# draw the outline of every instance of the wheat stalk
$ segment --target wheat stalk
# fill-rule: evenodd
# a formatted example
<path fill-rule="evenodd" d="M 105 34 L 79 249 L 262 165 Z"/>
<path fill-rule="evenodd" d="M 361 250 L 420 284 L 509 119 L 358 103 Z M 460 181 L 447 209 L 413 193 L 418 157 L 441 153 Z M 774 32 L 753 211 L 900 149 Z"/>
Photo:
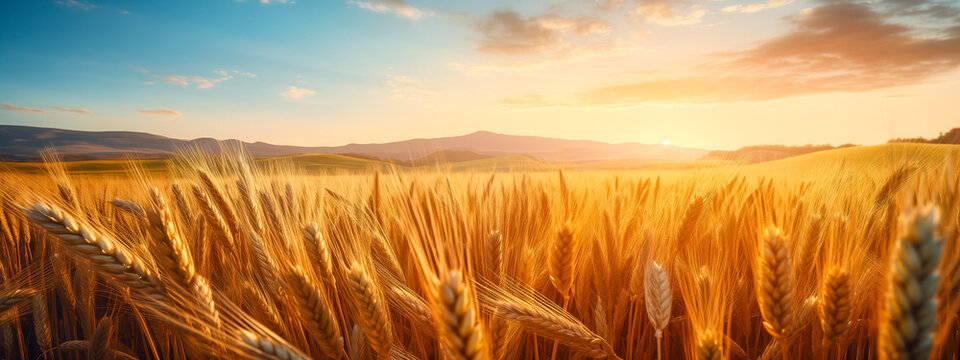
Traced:
<path fill-rule="evenodd" d="M 762 240 L 758 262 L 758 270 L 757 295 L 763 319 L 763 326 L 771 335 L 778 338 L 784 336 L 791 329 L 793 318 L 793 283 L 791 271 L 789 251 L 786 242 L 777 230 L 769 230 Z"/>
<path fill-rule="evenodd" d="M 697 335 L 697 360 L 721 360 L 723 355 L 722 345 L 716 333 L 710 330 L 706 330 Z"/>
<path fill-rule="evenodd" d="M 375 285 L 359 263 L 354 262 L 348 273 L 348 286 L 353 300 L 359 312 L 359 322 L 366 337 L 366 341 L 375 352 L 383 357 L 388 356 L 393 342 L 392 326 L 381 297 L 375 289 Z"/>
<path fill-rule="evenodd" d="M 202 214 L 208 225 L 214 229 L 214 234 L 221 240 L 226 242 L 233 247 L 233 237 L 237 233 L 232 233 L 230 228 L 221 212 L 216 207 L 214 203 L 204 190 L 195 184 L 192 188 L 194 196 L 200 208 Z"/>
<path fill-rule="evenodd" d="M 936 226 L 938 222 L 937 213 L 933 207 L 927 207 L 913 213 L 904 215 L 901 234 L 897 240 L 891 256 L 888 283 L 884 301 L 885 306 L 880 330 L 879 351 L 882 359 L 928 359 L 933 345 L 932 337 L 936 322 L 937 303 L 934 299 L 939 283 L 939 277 L 936 271 L 939 266 L 942 249 L 942 242 L 935 234 Z"/>
<path fill-rule="evenodd" d="M 644 294 L 647 313 L 649 319 L 655 330 L 655 337 L 659 340 L 662 336 L 662 331 L 667 325 L 670 319 L 672 308 L 672 297 L 668 274 L 665 268 L 655 262 L 651 262 L 648 266 L 645 272 L 644 285 Z"/>
<path fill-rule="evenodd" d="M 336 291 L 336 280 L 333 271 L 333 263 L 328 245 L 319 230 L 319 225 L 316 223 L 312 223 L 302 229 L 305 240 L 304 244 L 309 257 L 319 270 L 319 275 L 322 281 L 326 284 L 327 288 Z"/>
<path fill-rule="evenodd" d="M 142 207 L 135 203 L 130 201 L 129 201 L 116 198 L 112 200 L 111 199 L 110 204 L 117 208 L 134 216 L 139 219 L 145 219 L 146 215 Z"/>
<path fill-rule="evenodd" d="M 9 310 L 25 302 L 33 297 L 37 292 L 36 290 L 25 288 L 8 288 L 0 292 L 0 314 L 4 314 Z"/>
<path fill-rule="evenodd" d="M 484 332 L 469 286 L 465 283 L 459 270 L 451 270 L 439 285 L 439 295 L 437 307 L 439 323 L 439 330 L 448 358 L 458 360 L 478 360 L 489 359 L 488 347 L 484 338 Z"/>
<path fill-rule="evenodd" d="M 573 284 L 573 265 L 574 243 L 573 234 L 569 226 L 565 224 L 558 231 L 551 244 L 550 243 L 548 265 L 551 281 L 557 290 L 565 299 L 569 297 L 569 294 Z"/>
<path fill-rule="evenodd" d="M 434 323 L 432 311 L 423 298 L 398 283 L 397 285 L 386 286 L 386 294 L 389 301 L 400 310 L 400 312 L 410 317 L 424 325 L 432 328 Z"/>
<path fill-rule="evenodd" d="M 206 171 L 198 170 L 199 177 L 202 183 L 214 204 L 222 215 L 232 234 L 239 234 L 241 230 L 236 214 L 233 209 L 227 201 L 221 188 L 215 183 L 210 175 Z"/>
<path fill-rule="evenodd" d="M 610 357 L 616 358 L 609 344 L 600 337 L 592 332 L 583 324 L 555 314 L 532 307 L 525 306 L 511 302 L 504 302 L 496 303 L 495 316 L 514 321 L 526 330 L 555 339 L 578 351 L 583 355 L 595 359 L 604 359 Z"/>
<path fill-rule="evenodd" d="M 27 209 L 27 216 L 39 226 L 58 239 L 68 249 L 92 263 L 95 269 L 110 275 L 114 279 L 128 287 L 142 292 L 147 295 L 157 299 L 161 298 L 164 291 L 163 285 L 146 267 L 142 260 L 116 244 L 114 240 L 98 234 L 94 229 L 76 220 L 73 216 L 53 207 L 41 204 L 35 204 L 33 209 Z"/>
<path fill-rule="evenodd" d="M 284 343 L 278 342 L 267 337 L 248 330 L 240 330 L 240 338 L 243 344 L 253 351 L 262 358 L 266 359 L 283 360 L 306 360 L 311 358 L 298 349 Z"/>
<path fill-rule="evenodd" d="M 38 293 L 32 298 L 32 315 L 34 327 L 34 331 L 38 345 L 43 349 L 46 350 L 50 349 L 52 345 L 51 332 L 47 308 L 47 304 L 44 294 Z"/>
<path fill-rule="evenodd" d="M 165 199 L 158 189 L 152 188 L 150 192 L 153 208 L 147 215 L 150 231 L 156 241 L 154 248 L 155 253 L 160 266 L 174 274 L 175 281 L 191 290 L 194 296 L 202 305 L 204 313 L 215 326 L 220 327 L 220 315 L 209 284 L 205 278 L 197 273 L 194 261 L 189 248 L 180 233 L 174 221 L 173 215 L 166 203 Z"/>
<path fill-rule="evenodd" d="M 489 233 L 484 244 L 484 248 L 485 258 L 487 266 L 487 270 L 491 277 L 495 282 L 499 282 L 500 277 L 503 275 L 503 261 L 502 238 L 502 234 L 498 231 L 494 230 Z"/>
<path fill-rule="evenodd" d="M 288 284 L 292 290 L 291 294 L 299 306 L 301 317 L 308 325 L 308 326 L 319 338 L 318 344 L 325 353 L 331 356 L 339 357 L 344 355 L 343 340 L 336 317 L 320 289 L 311 283 L 301 269 L 294 269 L 287 277 Z"/>
<path fill-rule="evenodd" d="M 838 267 L 833 267 L 828 271 L 823 283 L 818 303 L 818 307 L 824 339 L 827 343 L 841 336 L 846 330 L 848 326 L 852 307 L 852 298 L 851 287 L 849 281 L 849 274 L 844 270 Z"/>

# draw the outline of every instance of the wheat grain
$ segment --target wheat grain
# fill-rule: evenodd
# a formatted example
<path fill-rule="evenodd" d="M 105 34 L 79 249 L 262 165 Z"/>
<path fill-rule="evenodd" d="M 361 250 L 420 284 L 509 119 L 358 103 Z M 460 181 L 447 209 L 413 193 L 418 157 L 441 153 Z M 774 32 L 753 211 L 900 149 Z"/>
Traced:
<path fill-rule="evenodd" d="M 548 266 L 551 280 L 556 289 L 565 299 L 568 297 L 573 284 L 574 240 L 572 231 L 569 225 L 564 225 L 558 230 L 550 247 Z"/>
<path fill-rule="evenodd" d="M 580 352 L 584 356 L 596 359 L 604 359 L 613 355 L 609 345 L 601 338 L 592 332 L 582 324 L 558 315 L 532 307 L 509 302 L 501 302 L 496 305 L 495 315 L 508 320 L 514 321 L 526 330 L 552 338 L 561 342 Z"/>
<path fill-rule="evenodd" d="M 73 216 L 53 207 L 41 204 L 35 204 L 34 208 L 27 210 L 27 216 L 42 228 L 61 241 L 64 246 L 94 265 L 96 269 L 109 275 L 129 288 L 141 291 L 145 294 L 158 299 L 162 297 L 164 291 L 163 286 L 157 278 L 146 268 L 142 260 L 118 245 L 114 240 L 99 234 L 92 228 L 76 220 Z"/>
<path fill-rule="evenodd" d="M 484 337 L 484 331 L 479 318 L 469 286 L 464 281 L 459 270 L 453 270 L 439 283 L 439 303 L 437 307 L 438 312 L 437 317 L 440 321 L 440 331 L 448 358 L 458 360 L 480 360 L 489 358 L 489 350 Z"/>
<path fill-rule="evenodd" d="M 880 328 L 879 351 L 882 359 L 928 359 L 933 345 L 932 336 L 936 321 L 936 303 L 934 299 L 939 281 L 936 271 L 939 266 L 942 249 L 942 242 L 935 234 L 937 222 L 937 214 L 934 207 L 927 207 L 904 216 L 901 233 L 892 252 L 887 290 L 885 296 L 883 321 Z"/>
<path fill-rule="evenodd" d="M 247 345 L 248 348 L 253 350 L 258 356 L 265 359 L 284 360 L 306 360 L 311 358 L 298 349 L 287 344 L 281 343 L 251 331 L 245 330 L 240 330 L 240 338 L 243 344 Z"/>
<path fill-rule="evenodd" d="M 820 297 L 818 302 L 819 306 L 818 308 L 821 322 L 821 327 L 826 341 L 833 341 L 844 333 L 848 325 L 851 312 L 852 300 L 851 287 L 849 283 L 849 274 L 841 268 L 835 267 L 829 270 L 823 282 Z"/>
<path fill-rule="evenodd" d="M 777 230 L 770 230 L 763 236 L 758 261 L 757 280 L 757 295 L 763 319 L 763 326 L 771 335 L 778 338 L 784 336 L 791 329 L 793 318 L 793 283 L 792 279 L 789 252 L 786 242 Z"/>
<path fill-rule="evenodd" d="M 672 298 L 669 278 L 666 270 L 655 262 L 650 262 L 645 273 L 644 290 L 644 294 L 647 314 L 650 321 L 656 331 L 655 335 L 658 340 L 662 337 L 662 332 L 669 322 L 672 308 Z"/>
<path fill-rule="evenodd" d="M 320 289 L 311 283 L 301 269 L 294 269 L 287 277 L 288 284 L 292 290 L 292 295 L 299 306 L 301 317 L 319 338 L 319 344 L 324 352 L 334 358 L 344 354 L 343 343 L 336 317 Z"/>
<path fill-rule="evenodd" d="M 348 274 L 348 285 L 353 301 L 359 312 L 359 322 L 366 337 L 366 341 L 375 352 L 382 357 L 388 356 L 393 342 L 392 326 L 381 296 L 375 289 L 375 285 L 359 263 L 353 263 Z"/>

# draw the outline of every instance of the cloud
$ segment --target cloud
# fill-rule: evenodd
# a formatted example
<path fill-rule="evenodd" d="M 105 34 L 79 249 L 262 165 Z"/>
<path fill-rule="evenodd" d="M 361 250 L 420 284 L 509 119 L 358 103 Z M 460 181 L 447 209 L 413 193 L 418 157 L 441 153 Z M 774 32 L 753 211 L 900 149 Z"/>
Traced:
<path fill-rule="evenodd" d="M 22 107 L 3 103 L 0 109 L 9 111 L 24 112 L 35 113 L 42 114 L 47 112 L 41 109 Z"/>
<path fill-rule="evenodd" d="M 89 114 L 92 112 L 88 110 L 83 108 L 73 108 L 61 107 L 57 106 L 52 109 L 63 112 L 68 112 L 80 114 Z"/>
<path fill-rule="evenodd" d="M 636 52 L 642 48 L 638 43 L 619 39 L 614 39 L 600 43 L 566 46 L 561 50 L 541 58 L 482 64 L 475 64 L 451 63 L 447 65 L 453 69 L 471 73 L 508 72 L 518 72 L 542 70 L 561 65 L 586 61 L 599 58 L 606 58 L 625 55 Z"/>
<path fill-rule="evenodd" d="M 659 2 L 651 2 L 640 5 L 634 9 L 634 13 L 643 17 L 645 21 L 658 25 L 665 26 L 670 26 L 691 25 L 700 23 L 708 11 L 698 5 L 695 5 L 682 9 L 675 7 L 672 3 L 657 1 Z"/>
<path fill-rule="evenodd" d="M 475 23 L 475 29 L 482 37 L 477 48 L 481 52 L 497 54 L 523 54 L 555 52 L 571 44 L 565 37 L 566 33 L 581 37 L 599 34 L 606 34 L 611 32 L 613 28 L 609 22 L 596 18 L 572 18 L 549 14 L 530 17 L 526 17 L 514 11 L 504 10 L 491 12 Z"/>
<path fill-rule="evenodd" d="M 440 92 L 428 89 L 422 86 L 416 81 L 405 75 L 387 75 L 388 79 L 386 84 L 394 98 L 403 98 L 420 96 L 425 95 L 438 95 Z"/>
<path fill-rule="evenodd" d="M 86 1 L 78 0 L 58 0 L 57 3 L 63 6 L 71 7 L 75 7 L 84 10 L 89 10 L 97 7 L 97 5 L 90 3 Z"/>
<path fill-rule="evenodd" d="M 747 50 L 716 55 L 722 59 L 696 68 L 689 75 L 660 78 L 600 87 L 581 92 L 571 101 L 551 103 L 560 106 L 583 107 L 595 106 L 618 107 L 650 102 L 677 103 L 710 103 L 772 100 L 804 95 L 843 92 L 863 92 L 896 87 L 929 83 L 931 78 L 957 70 L 960 66 L 960 31 L 954 27 L 936 28 L 932 34 L 919 33 L 918 29 L 892 21 L 892 15 L 869 3 L 832 1 L 807 10 L 801 15 L 788 18 L 793 28 L 784 35 L 768 39 Z M 931 31 L 929 25 L 922 30 Z"/>
<path fill-rule="evenodd" d="M 142 73 L 148 73 L 151 72 L 147 69 L 139 66 L 133 65 L 128 65 L 128 67 Z"/>
<path fill-rule="evenodd" d="M 182 116 L 182 113 L 176 110 L 165 108 L 158 108 L 160 109 L 146 110 L 140 110 L 138 111 L 141 115 L 146 116 L 158 116 L 169 117 L 174 118 Z"/>
<path fill-rule="evenodd" d="M 741 4 L 727 6 L 721 9 L 724 12 L 729 12 L 752 13 L 758 12 L 767 9 L 775 8 L 787 5 L 793 3 L 794 0 L 769 0 L 765 3 L 756 3 L 744 5 L 739 5 Z"/>
<path fill-rule="evenodd" d="M 185 87 L 195 83 L 197 89 L 206 89 L 214 87 L 216 84 L 230 80 L 234 78 L 234 75 L 255 78 L 255 74 L 235 70 L 231 71 L 223 70 L 215 70 L 214 73 L 221 77 L 215 78 L 211 78 L 199 76 L 175 75 L 162 76 L 163 83 L 180 85 Z M 147 82 L 146 85 L 152 85 L 154 82 Z"/>
<path fill-rule="evenodd" d="M 294 86 L 290 86 L 287 90 L 279 94 L 282 96 L 293 99 L 299 99 L 312 96 L 316 93 L 314 90 L 307 89 Z"/>
<path fill-rule="evenodd" d="M 429 10 L 414 7 L 408 4 L 406 0 L 381 0 L 359 1 L 352 0 L 349 2 L 363 9 L 378 13 L 392 12 L 402 17 L 413 20 L 417 20 L 424 16 L 432 16 L 436 14 Z"/>

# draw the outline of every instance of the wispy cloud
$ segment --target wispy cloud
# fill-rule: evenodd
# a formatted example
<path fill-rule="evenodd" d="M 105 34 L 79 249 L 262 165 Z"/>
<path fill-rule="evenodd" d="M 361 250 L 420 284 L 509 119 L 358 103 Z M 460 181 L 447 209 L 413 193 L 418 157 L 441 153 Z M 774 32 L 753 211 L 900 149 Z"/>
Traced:
<path fill-rule="evenodd" d="M 425 95 L 438 95 L 440 92 L 426 88 L 421 85 L 416 81 L 407 76 L 401 75 L 387 75 L 388 77 L 386 84 L 394 98 L 402 98 L 415 97 Z"/>
<path fill-rule="evenodd" d="M 90 114 L 91 112 L 90 110 L 82 108 L 70 108 L 57 106 L 52 109 L 63 112 L 67 112 L 81 114 Z"/>
<path fill-rule="evenodd" d="M 128 65 L 128 67 L 139 72 L 144 73 L 148 73 L 151 72 L 147 69 L 146 68 L 134 65 Z"/>
<path fill-rule="evenodd" d="M 146 116 L 157 116 L 174 118 L 182 116 L 182 113 L 176 110 L 165 108 L 158 108 L 160 109 L 146 110 L 140 110 L 138 111 L 141 115 Z"/>
<path fill-rule="evenodd" d="M 650 2 L 652 3 L 642 4 L 634 9 L 635 14 L 639 15 L 647 22 L 663 26 L 670 26 L 691 25 L 700 23 L 702 19 L 709 11 L 698 5 L 680 8 L 666 2 Z"/>
<path fill-rule="evenodd" d="M 58 0 L 57 3 L 63 6 L 71 7 L 75 7 L 84 10 L 89 10 L 97 7 L 97 5 L 91 3 L 86 1 L 80 0 Z"/>
<path fill-rule="evenodd" d="M 177 75 L 158 76 L 164 83 L 180 85 L 185 87 L 194 84 L 197 89 L 206 89 L 214 87 L 215 85 L 232 79 L 236 76 L 240 76 L 253 78 L 257 75 L 250 73 L 237 71 L 237 70 L 230 71 L 224 70 L 216 70 L 212 72 L 220 76 L 215 78 L 199 76 Z M 152 85 L 153 82 L 149 82 L 148 85 Z"/>
<path fill-rule="evenodd" d="M 0 109 L 10 111 L 23 112 L 36 113 L 41 114 L 46 113 L 46 110 L 39 109 L 26 107 L 17 106 L 3 103 Z"/>
<path fill-rule="evenodd" d="M 769 0 L 765 3 L 756 3 L 744 5 L 739 4 L 731 5 L 727 6 L 722 9 L 723 12 L 729 12 L 752 13 L 758 12 L 767 9 L 775 8 L 791 4 L 795 0 Z"/>
<path fill-rule="evenodd" d="M 360 1 L 352 0 L 349 2 L 359 7 L 366 10 L 378 13 L 392 12 L 399 16 L 413 20 L 417 20 L 425 16 L 432 16 L 436 14 L 434 12 L 426 9 L 417 8 L 411 5 L 405 0 L 378 0 Z"/>
<path fill-rule="evenodd" d="M 300 88 L 295 86 L 291 86 L 285 91 L 279 95 L 292 99 L 300 99 L 311 96 L 315 95 L 316 91 L 304 88 Z"/>

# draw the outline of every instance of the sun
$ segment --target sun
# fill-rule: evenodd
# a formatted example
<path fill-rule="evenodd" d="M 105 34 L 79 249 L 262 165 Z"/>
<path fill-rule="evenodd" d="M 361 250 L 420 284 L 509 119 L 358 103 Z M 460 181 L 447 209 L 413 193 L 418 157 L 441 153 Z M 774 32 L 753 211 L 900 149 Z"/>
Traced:
<path fill-rule="evenodd" d="M 671 145 L 671 141 L 669 140 L 663 140 L 662 143 L 663 146 L 667 146 Z"/>

